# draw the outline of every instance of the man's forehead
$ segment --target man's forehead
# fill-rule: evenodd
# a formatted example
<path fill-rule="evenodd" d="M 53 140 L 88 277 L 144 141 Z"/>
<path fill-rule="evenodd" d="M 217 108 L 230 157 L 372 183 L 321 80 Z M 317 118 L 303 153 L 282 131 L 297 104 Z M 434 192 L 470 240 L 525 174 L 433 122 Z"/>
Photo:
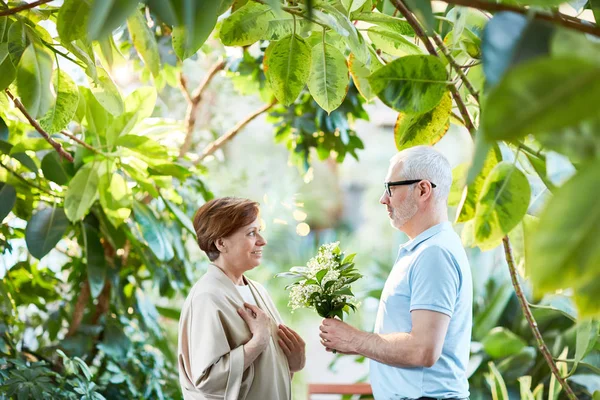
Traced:
<path fill-rule="evenodd" d="M 400 175 L 401 170 L 403 161 L 401 160 L 392 160 L 390 163 L 387 174 L 386 179 L 388 181 L 392 179 L 398 178 Z"/>

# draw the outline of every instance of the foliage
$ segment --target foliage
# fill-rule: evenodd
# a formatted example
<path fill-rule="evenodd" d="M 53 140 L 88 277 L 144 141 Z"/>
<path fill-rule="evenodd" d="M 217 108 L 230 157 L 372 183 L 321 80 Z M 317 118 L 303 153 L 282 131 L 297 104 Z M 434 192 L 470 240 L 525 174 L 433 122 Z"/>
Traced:
<path fill-rule="evenodd" d="M 362 104 L 376 97 L 399 114 L 394 141 L 398 148 L 439 142 L 451 124 L 465 126 L 476 141 L 476 153 L 466 178 L 454 185 L 463 194 L 457 212 L 465 243 L 491 250 L 509 236 L 517 259 L 534 289 L 529 302 L 561 290 L 574 297 L 578 319 L 569 326 L 577 336 L 568 380 L 577 385 L 575 370 L 596 354 L 599 280 L 597 234 L 600 205 L 593 201 L 598 185 L 598 103 L 600 99 L 600 64 L 597 26 L 557 15 L 555 7 L 564 1 L 496 1 L 495 7 L 513 5 L 532 18 L 515 13 L 486 13 L 453 5 L 434 14 L 429 0 L 183 1 L 139 1 L 65 0 L 61 6 L 43 5 L 21 9 L 18 4 L 0 2 L 0 132 L 0 249 L 11 262 L 1 281 L 2 353 L 8 367 L 0 370 L 3 385 L 9 385 L 12 393 L 60 390 L 63 396 L 147 397 L 180 397 L 165 381 L 174 382 L 174 359 L 158 322 L 159 312 L 146 293 L 154 288 L 164 298 L 186 291 L 193 279 L 187 242 L 194 240 L 190 217 L 200 198 L 211 198 L 201 179 L 205 171 L 201 163 L 167 136 L 174 125 L 163 119 L 153 118 L 156 102 L 166 84 L 174 87 L 184 59 L 204 56 L 199 51 L 211 35 L 224 45 L 239 47 L 225 64 L 233 82 L 246 93 L 258 92 L 265 102 L 278 102 L 271 114 L 276 139 L 286 143 L 294 163 L 307 171 L 313 148 L 322 160 L 331 157 L 340 162 L 364 146 L 351 126 L 356 118 L 368 119 Z M 510 286 L 490 295 L 489 311 L 479 313 L 474 336 L 494 362 L 489 380 L 497 396 L 505 392 L 494 368 L 510 381 L 507 358 L 526 366 L 538 355 L 529 341 L 499 328 L 495 316 L 511 296 Z M 124 59 L 148 82 L 124 98 L 113 67 Z M 90 368 L 63 374 L 66 363 L 59 362 L 57 349 Z M 548 380 L 548 368 L 543 364 L 530 375 L 535 384 Z M 599 15 L 597 2 L 583 0 L 571 3 Z M 565 184 L 553 171 L 571 167 L 576 172 Z M 192 115 L 176 127 L 195 133 Z M 193 99 L 185 88 L 193 112 L 202 93 Z M 559 357 L 563 346 L 551 346 L 552 356 Z M 49 257 L 62 260 L 48 267 Z M 31 381 L 48 382 L 43 388 Z M 543 334 L 552 343 L 551 331 Z M 487 2 L 473 3 L 485 9 Z"/>

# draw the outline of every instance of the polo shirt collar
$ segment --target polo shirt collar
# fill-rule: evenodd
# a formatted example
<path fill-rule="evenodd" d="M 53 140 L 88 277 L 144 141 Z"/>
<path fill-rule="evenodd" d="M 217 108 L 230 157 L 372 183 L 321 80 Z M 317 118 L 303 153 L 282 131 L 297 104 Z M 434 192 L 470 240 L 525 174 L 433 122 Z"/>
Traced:
<path fill-rule="evenodd" d="M 425 241 L 444 230 L 452 229 L 451 223 L 448 221 L 446 221 L 433 226 L 419 234 L 418 236 L 407 242 L 400 245 L 400 250 L 403 250 L 409 252 L 413 251 L 418 245 Z"/>

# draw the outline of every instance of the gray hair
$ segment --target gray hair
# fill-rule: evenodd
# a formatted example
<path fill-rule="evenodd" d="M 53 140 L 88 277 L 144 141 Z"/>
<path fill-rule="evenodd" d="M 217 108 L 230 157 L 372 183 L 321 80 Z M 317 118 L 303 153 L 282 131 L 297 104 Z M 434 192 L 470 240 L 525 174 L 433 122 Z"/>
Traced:
<path fill-rule="evenodd" d="M 401 151 L 391 158 L 390 162 L 391 166 L 401 163 L 403 164 L 400 170 L 401 180 L 421 179 L 428 180 L 437 186 L 433 191 L 435 202 L 447 201 L 452 183 L 452 169 L 448 160 L 439 151 L 427 146 L 416 146 Z"/>

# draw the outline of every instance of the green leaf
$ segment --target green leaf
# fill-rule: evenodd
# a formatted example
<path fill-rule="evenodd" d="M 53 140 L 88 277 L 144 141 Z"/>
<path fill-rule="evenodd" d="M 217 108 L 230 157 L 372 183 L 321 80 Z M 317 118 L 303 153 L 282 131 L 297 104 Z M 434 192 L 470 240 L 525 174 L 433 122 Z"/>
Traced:
<path fill-rule="evenodd" d="M 9 139 L 9 131 L 8 127 L 3 119 L 0 116 L 0 140 L 3 141 L 7 142 Z"/>
<path fill-rule="evenodd" d="M 475 316 L 473 327 L 473 336 L 474 340 L 481 340 L 490 332 L 493 327 L 497 326 L 500 319 L 509 301 L 514 293 L 514 291 L 511 284 L 507 282 L 498 288 L 493 294 L 491 299 L 482 312 Z"/>
<path fill-rule="evenodd" d="M 385 104 L 398 111 L 413 113 L 425 113 L 437 106 L 446 92 L 446 84 L 447 75 L 445 67 L 437 57 L 426 55 L 412 55 L 397 59 L 374 72 L 369 78 L 372 89 Z"/>
<path fill-rule="evenodd" d="M 124 107 L 123 101 L 120 92 L 110 76 L 103 68 L 99 67 L 97 69 L 97 79 L 90 79 L 89 82 L 91 92 L 100 105 L 105 108 L 108 112 L 114 116 L 118 116 L 123 113 Z"/>
<path fill-rule="evenodd" d="M 485 378 L 489 385 L 491 389 L 492 393 L 492 400 L 510 400 L 506 386 L 501 374 L 496 367 L 493 362 L 489 362 L 488 365 L 491 373 L 485 375 Z"/>
<path fill-rule="evenodd" d="M 600 65 L 595 65 L 581 59 L 569 58 L 544 58 L 523 64 L 510 71 L 497 87 L 493 89 L 486 101 L 482 121 L 484 134 L 491 140 L 517 140 L 529 134 L 541 134 L 576 125 L 584 119 L 597 116 L 596 104 L 600 103 Z"/>
<path fill-rule="evenodd" d="M 579 363 L 594 347 L 598 338 L 599 332 L 599 322 L 595 320 L 587 320 L 578 322 L 577 326 L 576 347 L 576 351 L 574 359 L 574 364 L 570 372 L 570 376 L 574 373 Z"/>
<path fill-rule="evenodd" d="M 531 194 L 530 185 L 525 175 L 514 164 L 507 162 L 502 162 L 493 169 L 485 181 L 477 205 L 475 217 L 475 238 L 477 243 L 488 244 L 497 242 L 509 233 L 521 220 L 525 214 L 529 205 Z"/>
<path fill-rule="evenodd" d="M 134 13 L 138 6 L 138 0 L 94 0 L 91 9 L 90 14 L 94 17 L 89 19 L 88 30 L 90 39 L 95 40 L 103 38 L 109 35 L 117 28 L 123 24 L 130 15 Z"/>
<path fill-rule="evenodd" d="M 127 355 L 132 345 L 131 341 L 125 333 L 122 326 L 117 321 L 109 321 L 104 332 L 104 337 L 102 342 L 98 347 L 111 358 L 115 360 L 122 360 L 127 358 Z"/>
<path fill-rule="evenodd" d="M 377 25 L 388 30 L 396 33 L 402 35 L 413 36 L 415 35 L 414 31 L 411 26 L 408 22 L 402 19 L 387 15 L 382 13 L 370 12 L 361 12 L 363 13 L 356 14 L 352 16 L 353 19 L 368 22 Z"/>
<path fill-rule="evenodd" d="M 122 136 L 129 133 L 135 126 L 139 122 L 151 116 L 155 107 L 157 96 L 155 87 L 146 86 L 137 89 L 125 98 L 125 112 L 113 121 L 107 128 L 106 136 L 107 140 L 107 145 L 112 149 L 117 139 Z"/>
<path fill-rule="evenodd" d="M 328 271 L 325 269 L 318 271 L 315 277 L 318 283 L 321 284 L 321 282 L 324 276 L 326 275 Z"/>
<path fill-rule="evenodd" d="M 174 252 L 172 246 L 164 235 L 164 228 L 163 230 L 160 223 L 153 214 L 152 210 L 145 205 L 136 201 L 134 204 L 134 218 L 139 225 L 143 236 L 152 251 L 160 261 L 168 261 L 174 257 Z"/>
<path fill-rule="evenodd" d="M 179 164 L 173 163 L 167 163 L 163 164 L 157 164 L 147 169 L 151 175 L 172 176 L 182 181 L 191 175 L 191 171 L 186 167 Z"/>
<path fill-rule="evenodd" d="M 54 133 L 59 132 L 67 126 L 72 120 L 78 107 L 79 99 L 79 93 L 77 85 L 73 81 L 68 74 L 59 69 L 54 72 L 53 82 L 56 95 L 56 99 L 53 105 L 39 122 L 41 127 L 49 133 Z"/>
<path fill-rule="evenodd" d="M 175 308 L 171 308 L 165 307 L 156 306 L 156 308 L 159 314 L 164 317 L 167 318 L 171 319 L 175 321 L 179 321 L 180 317 L 180 310 Z"/>
<path fill-rule="evenodd" d="M 166 158 L 168 155 L 167 149 L 155 141 L 147 137 L 134 135 L 126 135 L 119 137 L 116 141 L 116 145 L 128 148 L 145 156 L 155 158 Z"/>
<path fill-rule="evenodd" d="M 360 61 L 367 65 L 370 63 L 370 57 L 368 48 L 363 38 L 359 33 L 353 23 L 349 20 L 347 16 L 334 7 L 324 3 L 319 6 L 321 10 L 313 9 L 313 16 L 319 21 L 330 27 L 339 34 L 346 38 L 346 42 L 351 50 Z"/>
<path fill-rule="evenodd" d="M 422 50 L 414 44 L 397 32 L 374 26 L 369 28 L 368 29 L 368 36 L 377 48 L 390 55 L 401 57 L 408 55 L 422 54 Z"/>
<path fill-rule="evenodd" d="M 600 166 L 597 162 L 578 171 L 578 173 L 555 192 L 554 196 L 550 199 L 541 215 L 538 227 L 530 242 L 531 246 L 527 259 L 528 270 L 535 290 L 540 293 L 566 288 L 573 288 L 576 302 L 581 316 L 592 315 L 600 311 L 600 304 L 593 298 L 599 298 L 594 291 L 594 282 L 600 281 L 600 277 L 597 266 L 597 261 L 600 257 L 600 248 L 597 244 L 597 238 L 600 234 L 600 207 L 596 200 L 600 195 Z"/>
<path fill-rule="evenodd" d="M 254 2 L 250 2 L 245 5 L 233 13 L 223 21 L 219 32 L 221 40 L 225 46 L 248 46 L 266 37 L 270 21 L 274 16 L 270 6 Z"/>
<path fill-rule="evenodd" d="M 70 179 L 71 174 L 66 171 L 65 165 L 60 156 L 57 152 L 51 151 L 43 157 L 41 164 L 41 168 L 43 172 L 45 178 L 59 185 L 66 185 Z"/>
<path fill-rule="evenodd" d="M 50 89 L 50 83 L 52 74 L 53 62 L 52 54 L 46 49 L 35 44 L 31 44 L 25 49 L 19 63 L 17 70 L 16 80 L 18 95 L 23 105 L 33 118 L 37 118 L 45 114 L 52 102 L 52 97 Z"/>
<path fill-rule="evenodd" d="M 310 73 L 308 79 L 308 88 L 315 101 L 326 111 L 330 113 L 341 105 L 345 98 L 348 90 L 349 81 L 348 68 L 344 55 L 337 49 L 333 46 L 325 43 L 324 44 L 313 47 L 312 51 Z"/>
<path fill-rule="evenodd" d="M 433 145 L 442 139 L 449 128 L 450 124 L 449 120 L 452 109 L 452 98 L 449 91 L 434 109 L 424 114 L 419 114 L 399 113 L 394 130 L 394 137 L 397 149 L 400 151 L 404 149 L 419 145 Z"/>
<path fill-rule="evenodd" d="M 98 194 L 98 185 L 99 181 L 98 172 L 93 162 L 85 165 L 79 169 L 70 183 L 65 197 L 65 201 L 64 205 L 66 214 L 70 221 L 75 222 L 79 221 L 85 216 L 96 199 Z"/>
<path fill-rule="evenodd" d="M 371 74 L 373 72 L 382 67 L 378 60 L 373 56 L 372 60 L 370 68 L 369 68 L 359 60 L 356 57 L 353 53 L 351 53 L 348 60 L 349 70 L 355 85 L 361 95 L 368 101 L 373 100 L 376 96 L 371 87 L 368 78 Z"/>
<path fill-rule="evenodd" d="M 24 23 L 20 22 L 14 22 L 10 27 L 8 33 L 8 49 L 12 63 L 15 67 L 18 65 L 23 53 L 30 43 L 30 41 L 26 33 L 28 28 Z"/>
<path fill-rule="evenodd" d="M 4 219 L 11 211 L 16 201 L 16 192 L 13 186 L 3 182 L 0 182 L 0 224 Z"/>
<path fill-rule="evenodd" d="M 40 259 L 51 251 L 63 237 L 69 225 L 69 222 L 63 209 L 58 206 L 53 208 L 46 208 L 41 210 L 34 214 L 28 223 L 26 228 L 25 237 L 28 250 L 35 257 Z"/>
<path fill-rule="evenodd" d="M 578 58 L 592 62 L 600 65 L 600 43 L 594 40 L 590 40 L 586 34 L 565 29 L 559 29 L 552 39 L 551 46 L 551 53 L 553 57 L 571 57 Z"/>
<path fill-rule="evenodd" d="M 600 0 L 589 0 L 589 3 L 593 13 L 595 21 L 596 21 L 596 26 L 600 26 Z M 594 396 L 599 395 L 600 397 L 600 393 L 594 393 Z M 595 396 L 593 400 L 597 400 Z"/>
<path fill-rule="evenodd" d="M 149 28 L 145 17 L 140 11 L 136 11 L 127 20 L 127 24 L 131 37 L 132 42 L 140 57 L 155 78 L 159 75 L 160 69 L 160 58 L 158 46 L 154 34 Z"/>
<path fill-rule="evenodd" d="M 463 198 L 464 190 L 465 190 L 467 174 L 469 166 L 469 163 L 462 163 L 453 168 L 452 173 L 453 179 L 450 191 L 448 198 L 448 204 L 451 206 L 456 206 L 460 203 Z"/>
<path fill-rule="evenodd" d="M 405 0 L 405 2 L 408 7 L 415 15 L 419 21 L 424 27 L 428 33 L 433 32 L 436 22 L 433 13 L 431 4 L 431 0 Z"/>
<path fill-rule="evenodd" d="M 131 191 L 125 179 L 120 174 L 107 171 L 99 180 L 100 203 L 106 215 L 116 229 L 129 218 L 131 211 L 131 206 L 133 199 Z"/>
<path fill-rule="evenodd" d="M 104 287 L 106 276 L 106 260 L 104 252 L 97 229 L 92 226 L 88 223 L 84 222 L 82 232 L 83 242 L 83 246 L 85 253 L 87 268 L 87 272 L 91 295 L 94 299 L 98 297 L 102 291 Z"/>
<path fill-rule="evenodd" d="M 474 218 L 478 200 L 483 189 L 483 187 L 487 177 L 501 160 L 501 155 L 499 149 L 495 144 L 487 153 L 483 166 L 480 172 L 476 177 L 473 182 L 468 185 L 467 190 L 467 194 L 459 208 L 460 211 L 457 217 L 457 222 L 465 222 Z"/>
<path fill-rule="evenodd" d="M 518 353 L 527 346 L 527 343 L 521 338 L 506 328 L 501 327 L 497 327 L 493 329 L 483 338 L 482 343 L 487 354 L 494 359 L 507 357 Z"/>
<path fill-rule="evenodd" d="M 553 373 L 551 376 L 549 387 L 548 400 L 557 400 L 560 393 L 562 389 L 562 386 Z M 558 370 L 560 377 L 565 377 L 567 373 L 567 363 L 557 363 Z M 565 359 L 568 354 L 568 347 L 565 347 L 563 351 L 558 358 L 561 359 Z"/>
<path fill-rule="evenodd" d="M 0 90 L 4 90 L 13 82 L 16 77 L 16 70 L 11 60 L 8 48 L 8 43 L 0 43 Z"/>
<path fill-rule="evenodd" d="M 275 96 L 283 105 L 288 106 L 294 102 L 302 90 L 308 78 L 310 72 L 311 58 L 311 50 L 304 40 L 299 35 L 291 35 L 270 44 L 265 53 L 264 63 L 265 67 L 265 73 Z"/>
<path fill-rule="evenodd" d="M 87 29 L 91 7 L 90 8 L 91 0 L 65 0 L 62 6 L 60 7 L 57 18 L 57 30 L 62 40 L 67 42 L 71 42 L 78 39 L 85 39 L 87 36 Z"/>
<path fill-rule="evenodd" d="M 342 4 L 346 10 L 350 13 L 358 10 L 365 4 L 367 0 L 342 0 Z"/>
<path fill-rule="evenodd" d="M 181 60 L 187 59 L 196 53 L 209 37 L 216 23 L 218 10 L 221 2 L 212 0 L 200 0 L 194 2 L 188 1 L 185 14 L 182 19 L 186 22 L 183 26 L 176 26 L 173 31 L 173 47 L 176 54 Z"/>
<path fill-rule="evenodd" d="M 180 225 L 191 233 L 194 237 L 196 234 L 193 224 L 190 218 L 176 205 L 170 201 L 165 198 L 161 196 L 167 207 L 175 216 Z"/>

